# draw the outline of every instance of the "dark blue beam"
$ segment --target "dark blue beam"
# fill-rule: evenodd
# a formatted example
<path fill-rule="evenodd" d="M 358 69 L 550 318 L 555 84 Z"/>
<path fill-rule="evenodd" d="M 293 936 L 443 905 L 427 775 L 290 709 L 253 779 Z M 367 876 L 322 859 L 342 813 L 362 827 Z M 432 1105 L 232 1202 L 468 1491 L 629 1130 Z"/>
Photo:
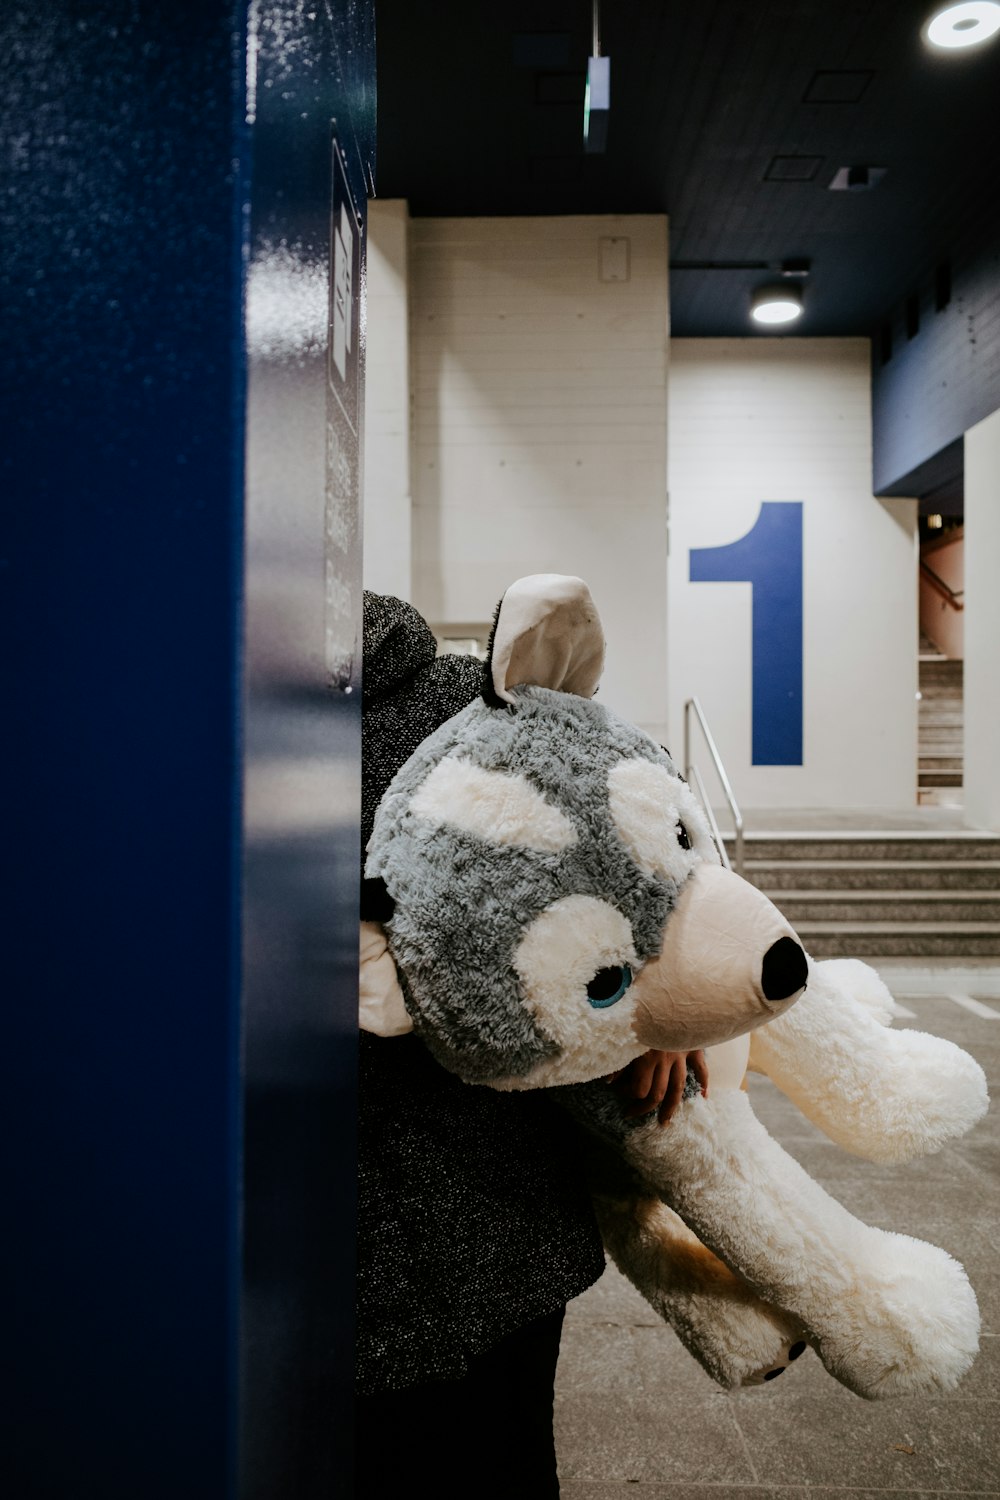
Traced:
<path fill-rule="evenodd" d="M 941 485 L 955 467 L 955 458 L 938 456 L 962 439 L 964 432 L 1000 407 L 1000 224 L 993 213 L 956 234 L 952 252 L 935 276 L 913 289 L 910 298 L 895 309 L 882 334 L 873 341 L 873 487 L 878 495 L 922 495 Z"/>

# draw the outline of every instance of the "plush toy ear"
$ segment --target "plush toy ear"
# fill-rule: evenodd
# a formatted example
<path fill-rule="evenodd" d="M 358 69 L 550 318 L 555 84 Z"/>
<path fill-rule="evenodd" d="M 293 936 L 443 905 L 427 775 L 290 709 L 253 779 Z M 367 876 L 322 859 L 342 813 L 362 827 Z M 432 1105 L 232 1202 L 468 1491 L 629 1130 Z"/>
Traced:
<path fill-rule="evenodd" d="M 360 925 L 359 1015 L 359 1026 L 363 1030 L 385 1037 L 403 1035 L 413 1030 L 412 1021 L 405 1007 L 395 965 L 388 948 L 385 932 L 378 922 L 362 921 Z"/>
<path fill-rule="evenodd" d="M 596 608 L 587 585 L 580 578 L 553 574 L 537 574 L 520 579 L 507 590 L 498 608 L 489 648 L 483 697 L 496 707 L 515 702 L 514 688 L 519 685 L 535 685 L 559 690 L 590 698 L 596 689 L 604 663 L 604 634 Z"/>

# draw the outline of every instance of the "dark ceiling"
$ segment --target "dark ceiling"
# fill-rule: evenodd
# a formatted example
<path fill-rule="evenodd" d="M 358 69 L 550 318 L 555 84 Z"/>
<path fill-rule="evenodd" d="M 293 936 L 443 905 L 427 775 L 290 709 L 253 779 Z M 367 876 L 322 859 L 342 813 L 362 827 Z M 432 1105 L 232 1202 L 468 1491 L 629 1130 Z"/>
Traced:
<path fill-rule="evenodd" d="M 924 0 L 691 0 L 602 0 L 600 49 L 612 59 L 608 151 L 586 156 L 582 143 L 583 89 L 592 32 L 592 0 L 513 0 L 488 6 L 469 0 L 377 0 L 378 195 L 407 198 L 414 216 L 651 213 L 670 214 L 672 331 L 677 336 L 747 335 L 749 293 L 793 257 L 810 261 L 805 315 L 795 329 L 805 335 L 869 335 L 912 294 L 925 295 L 958 246 L 988 235 L 1000 211 L 1000 36 L 968 52 L 931 53 L 921 40 L 920 27 L 937 6 Z M 829 185 L 839 169 L 858 165 L 885 168 L 885 176 L 868 191 L 831 191 Z"/>

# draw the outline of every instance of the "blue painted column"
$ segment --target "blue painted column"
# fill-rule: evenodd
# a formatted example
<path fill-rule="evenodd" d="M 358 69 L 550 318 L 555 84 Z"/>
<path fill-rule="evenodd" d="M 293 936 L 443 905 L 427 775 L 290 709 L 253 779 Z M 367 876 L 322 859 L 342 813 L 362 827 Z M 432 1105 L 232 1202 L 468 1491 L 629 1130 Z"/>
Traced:
<path fill-rule="evenodd" d="M 350 1166 L 331 1169 L 331 1125 L 351 1117 L 353 1071 L 347 948 L 356 872 L 318 826 L 305 831 L 314 862 L 296 868 L 310 890 L 311 910 L 256 911 L 249 941 L 246 863 L 252 852 L 265 884 L 282 893 L 280 852 L 241 833 L 245 745 L 260 730 L 245 702 L 244 645 L 248 379 L 243 332 L 244 259 L 256 195 L 247 107 L 246 5 L 229 0 L 180 0 L 156 7 L 126 0 L 54 1 L 0 11 L 0 103 L 6 152 L 0 211 L 3 538 L 0 550 L 4 683 L 5 1022 L 3 1100 L 10 1175 L 5 1197 L 4 1364 L 10 1378 L 3 1469 L 6 1494 L 63 1500 L 221 1500 L 253 1489 L 240 1467 L 240 1417 L 260 1359 L 283 1360 L 288 1379 L 254 1410 L 257 1424 L 277 1426 L 304 1409 L 281 1330 L 240 1358 L 245 1283 L 262 1273 L 243 1246 L 245 1120 L 254 1115 L 252 1201 L 268 1171 L 283 1184 L 288 1242 L 276 1275 L 340 1340 L 327 1340 L 320 1382 L 335 1394 L 349 1385 L 351 1203 L 321 1245 L 302 1242 L 321 1162 L 326 1161 L 324 1220 Z M 299 1054 L 310 1011 L 330 974 L 340 975 L 329 1076 L 285 1070 L 298 1144 L 327 1129 L 308 1159 L 244 1101 L 245 998 L 253 990 L 257 1056 L 261 1007 L 273 1017 L 268 1042 L 279 1067 Z M 370 6 L 334 5 L 321 19 L 323 149 L 311 134 L 299 161 L 292 113 L 282 122 L 289 195 L 320 193 L 329 223 L 329 120 L 345 97 L 332 34 L 360 25 L 368 37 L 357 66 L 374 78 Z M 354 741 L 328 673 L 317 691 L 293 672 L 270 686 L 270 769 L 285 725 L 298 763 L 297 702 L 308 697 L 314 741 L 337 745 L 341 842 L 350 842 Z M 321 1422 L 296 1418 L 302 1459 L 271 1494 L 317 1494 L 305 1472 L 328 1475 L 344 1453 L 344 1414 L 328 1407 Z M 264 972 L 277 956 L 297 982 L 276 994 Z M 329 561 L 321 528 L 308 565 L 323 577 Z M 323 620 L 300 652 L 324 663 Z M 283 18 L 264 0 L 251 10 L 264 28 Z M 308 1257 L 329 1251 L 322 1287 Z"/>
<path fill-rule="evenodd" d="M 364 358 L 365 207 L 374 154 L 374 44 L 371 4 L 312 8 L 287 0 L 250 9 L 247 111 L 254 150 L 249 219 L 246 587 L 244 937 L 245 1187 L 240 1459 L 244 1500 L 323 1500 L 352 1493 L 353 1314 L 360 770 L 361 476 Z"/>
<path fill-rule="evenodd" d="M 803 756 L 803 502 L 763 502 L 753 527 L 741 538 L 721 546 L 690 549 L 690 581 L 695 582 L 749 582 L 752 588 L 751 666 L 752 682 L 752 765 L 802 765 Z"/>

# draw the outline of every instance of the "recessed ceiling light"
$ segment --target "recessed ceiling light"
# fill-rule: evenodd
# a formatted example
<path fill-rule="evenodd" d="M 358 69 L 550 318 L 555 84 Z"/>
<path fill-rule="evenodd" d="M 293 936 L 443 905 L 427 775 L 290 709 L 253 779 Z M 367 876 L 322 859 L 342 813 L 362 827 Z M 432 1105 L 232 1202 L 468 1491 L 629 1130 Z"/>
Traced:
<path fill-rule="evenodd" d="M 929 21 L 924 29 L 924 35 L 928 43 L 942 49 L 960 49 L 974 46 L 986 41 L 1000 30 L 1000 5 L 994 0 L 963 0 L 963 3 L 948 6 L 936 13 Z"/>
<path fill-rule="evenodd" d="M 759 288 L 753 293 L 751 301 L 751 314 L 755 322 L 764 325 L 779 325 L 794 322 L 803 312 L 802 290 L 796 285 L 772 285 Z"/>

